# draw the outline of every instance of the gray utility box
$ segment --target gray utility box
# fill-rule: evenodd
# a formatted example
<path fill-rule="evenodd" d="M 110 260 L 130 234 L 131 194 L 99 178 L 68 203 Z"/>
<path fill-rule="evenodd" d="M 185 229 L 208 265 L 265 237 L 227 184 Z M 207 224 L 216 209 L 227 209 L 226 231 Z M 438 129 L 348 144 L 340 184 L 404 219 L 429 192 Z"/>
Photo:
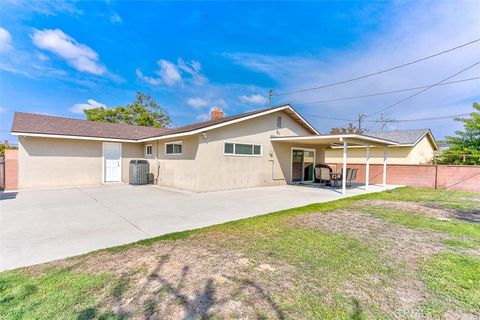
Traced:
<path fill-rule="evenodd" d="M 131 160 L 129 164 L 129 184 L 139 185 L 148 183 L 149 163 L 145 160 Z"/>

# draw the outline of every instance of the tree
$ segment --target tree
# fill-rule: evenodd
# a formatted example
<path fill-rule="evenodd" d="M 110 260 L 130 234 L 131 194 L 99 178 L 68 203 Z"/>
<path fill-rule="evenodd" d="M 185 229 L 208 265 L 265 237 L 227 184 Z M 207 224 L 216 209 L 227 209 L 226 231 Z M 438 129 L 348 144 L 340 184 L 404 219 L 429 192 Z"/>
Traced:
<path fill-rule="evenodd" d="M 0 157 L 3 157 L 5 154 L 5 150 L 18 149 L 16 146 L 13 146 L 8 143 L 8 141 L 4 141 L 3 143 L 0 143 Z"/>
<path fill-rule="evenodd" d="M 85 109 L 84 112 L 86 115 L 87 120 L 93 121 L 117 123 L 123 123 L 140 126 L 156 127 L 160 128 L 167 127 L 171 124 L 171 120 L 167 111 L 159 106 L 156 102 L 150 95 L 139 92 L 137 92 L 135 101 L 132 103 L 125 106 L 119 106 L 112 108 L 101 107 L 90 109 Z"/>
<path fill-rule="evenodd" d="M 470 164 L 468 165 L 480 164 L 480 104 L 476 103 L 473 103 L 473 107 L 476 111 L 472 112 L 469 118 L 456 118 L 455 121 L 463 122 L 464 127 L 464 131 L 455 131 L 456 136 L 446 136 L 446 142 L 451 145 L 449 149 L 439 156 L 436 163 L 447 164 Z"/>
<path fill-rule="evenodd" d="M 351 123 L 349 123 L 347 127 L 343 128 L 342 127 L 332 128 L 330 132 L 330 133 L 334 134 L 349 133 L 356 133 L 360 134 L 363 133 L 363 130 L 355 126 Z"/>

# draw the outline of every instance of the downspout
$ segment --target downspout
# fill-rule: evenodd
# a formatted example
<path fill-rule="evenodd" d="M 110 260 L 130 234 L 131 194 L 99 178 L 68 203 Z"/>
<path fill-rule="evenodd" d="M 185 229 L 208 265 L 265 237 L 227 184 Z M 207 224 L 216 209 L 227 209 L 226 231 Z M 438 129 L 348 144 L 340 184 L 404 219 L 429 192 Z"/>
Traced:
<path fill-rule="evenodd" d="M 155 180 L 155 184 L 158 184 L 159 171 L 160 167 L 158 155 L 159 153 L 158 144 L 158 140 L 156 140 L 156 154 L 157 170 L 157 174 Z"/>

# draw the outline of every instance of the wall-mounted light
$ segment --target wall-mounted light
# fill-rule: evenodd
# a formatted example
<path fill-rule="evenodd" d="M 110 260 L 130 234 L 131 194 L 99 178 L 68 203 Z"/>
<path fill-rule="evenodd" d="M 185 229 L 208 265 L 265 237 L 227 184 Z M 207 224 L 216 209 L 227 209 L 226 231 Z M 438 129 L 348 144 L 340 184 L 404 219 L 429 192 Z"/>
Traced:
<path fill-rule="evenodd" d="M 201 133 L 204 139 L 208 138 L 207 137 L 207 132 L 203 132 Z"/>

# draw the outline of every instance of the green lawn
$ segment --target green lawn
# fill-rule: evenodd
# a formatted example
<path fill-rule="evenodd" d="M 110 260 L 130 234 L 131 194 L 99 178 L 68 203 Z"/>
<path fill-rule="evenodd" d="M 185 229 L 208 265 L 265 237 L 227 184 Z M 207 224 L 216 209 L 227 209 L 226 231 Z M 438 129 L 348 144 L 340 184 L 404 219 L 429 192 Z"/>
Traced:
<path fill-rule="evenodd" d="M 461 220 L 462 214 L 480 214 L 480 194 L 437 190 L 404 188 L 391 191 L 307 206 L 187 232 L 181 232 L 42 265 L 0 273 L 0 319 L 144 319 L 148 317 L 174 319 L 238 319 L 378 319 L 393 318 L 402 319 L 456 317 L 480 317 L 480 224 Z"/>

